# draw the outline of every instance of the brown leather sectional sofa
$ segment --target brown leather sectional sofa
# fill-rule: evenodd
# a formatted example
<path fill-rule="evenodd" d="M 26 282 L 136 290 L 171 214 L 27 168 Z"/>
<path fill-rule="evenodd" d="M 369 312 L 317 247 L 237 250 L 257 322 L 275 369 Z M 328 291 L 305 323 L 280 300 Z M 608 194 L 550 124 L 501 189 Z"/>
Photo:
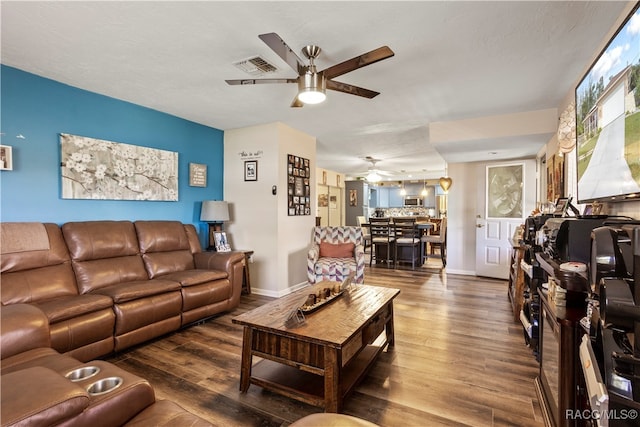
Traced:
<path fill-rule="evenodd" d="M 45 376 L 55 390 L 69 389 L 69 381 L 59 376 L 82 363 L 138 344 L 235 307 L 239 304 L 245 255 L 237 252 L 225 253 L 203 252 L 194 225 L 172 221 L 89 221 L 65 223 L 61 226 L 48 223 L 1 223 L 0 228 L 2 237 L 0 265 L 0 301 L 2 305 L 2 404 L 3 426 L 5 413 L 5 388 L 32 387 L 38 389 L 37 378 Z M 33 340 L 27 323 L 13 330 L 5 328 L 5 323 L 16 326 L 13 317 L 19 318 L 25 307 L 40 314 L 46 321 L 46 340 L 37 334 Z M 132 416 L 147 408 L 146 419 L 164 415 L 174 409 L 170 403 L 154 403 L 153 390 L 143 392 L 132 400 L 140 401 Z M 64 406 L 66 415 L 69 407 L 85 409 L 69 419 L 86 425 L 88 409 L 100 399 L 116 404 L 113 398 L 75 396 L 80 391 L 68 390 L 74 397 Z M 144 380 L 134 378 L 114 366 L 99 361 L 103 374 L 118 371 L 128 385 L 139 384 L 137 390 L 147 387 Z M 119 392 L 130 389 L 120 385 Z M 55 372 L 46 374 L 41 369 Z M 30 415 L 28 424 L 35 420 Z M 108 425 L 124 424 L 119 421 Z M 59 408 L 52 413 L 61 414 Z"/>
<path fill-rule="evenodd" d="M 59 353 L 50 347 L 50 337 L 47 318 L 41 310 L 31 304 L 15 304 L 2 307 L 0 319 L 0 355 L 2 363 L 1 412 L 1 426 L 179 426 L 212 426 L 208 422 L 188 412 L 175 403 L 164 400 L 156 401 L 153 388 L 146 380 L 125 371 L 110 363 L 98 360 L 86 363 Z"/>

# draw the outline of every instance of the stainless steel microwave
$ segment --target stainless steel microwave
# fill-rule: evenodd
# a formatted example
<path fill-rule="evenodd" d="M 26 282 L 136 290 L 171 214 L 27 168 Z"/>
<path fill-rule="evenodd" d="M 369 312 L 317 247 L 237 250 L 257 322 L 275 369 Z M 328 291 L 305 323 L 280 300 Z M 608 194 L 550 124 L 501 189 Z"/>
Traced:
<path fill-rule="evenodd" d="M 414 206 L 422 206 L 423 203 L 422 198 L 418 197 L 406 197 L 404 200 L 404 206 L 409 206 L 407 207 Z"/>

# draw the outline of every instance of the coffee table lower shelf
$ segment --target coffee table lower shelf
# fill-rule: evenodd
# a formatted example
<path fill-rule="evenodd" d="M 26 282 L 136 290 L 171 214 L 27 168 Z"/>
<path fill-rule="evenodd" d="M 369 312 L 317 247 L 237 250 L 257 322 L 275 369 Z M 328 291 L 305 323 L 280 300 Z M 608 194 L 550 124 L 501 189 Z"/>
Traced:
<path fill-rule="evenodd" d="M 323 375 L 319 375 L 268 359 L 263 359 L 252 366 L 250 383 L 278 393 L 285 396 L 319 407 L 325 407 L 324 385 L 325 380 Z M 385 331 L 371 344 L 366 346 L 345 366 L 341 370 L 340 388 L 339 392 L 341 400 L 345 398 L 366 374 L 373 364 L 377 357 L 389 343 Z"/>

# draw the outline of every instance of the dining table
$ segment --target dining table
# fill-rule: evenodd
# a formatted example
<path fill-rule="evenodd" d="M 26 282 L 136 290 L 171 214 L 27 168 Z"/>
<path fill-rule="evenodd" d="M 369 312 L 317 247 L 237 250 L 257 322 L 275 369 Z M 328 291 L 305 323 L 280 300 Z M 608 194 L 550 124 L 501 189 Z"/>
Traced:
<path fill-rule="evenodd" d="M 420 231 L 421 236 L 424 235 L 430 234 L 430 232 L 436 228 L 436 223 L 428 221 L 416 221 L 415 225 Z M 426 250 L 426 243 L 422 242 L 424 243 L 420 245 L 420 265 L 422 265 L 424 259 L 424 255 Z M 371 225 L 369 222 L 360 224 L 361 227 L 370 227 Z M 393 218 L 390 221 L 390 226 L 393 226 Z M 383 255 L 382 258 L 386 258 Z"/>

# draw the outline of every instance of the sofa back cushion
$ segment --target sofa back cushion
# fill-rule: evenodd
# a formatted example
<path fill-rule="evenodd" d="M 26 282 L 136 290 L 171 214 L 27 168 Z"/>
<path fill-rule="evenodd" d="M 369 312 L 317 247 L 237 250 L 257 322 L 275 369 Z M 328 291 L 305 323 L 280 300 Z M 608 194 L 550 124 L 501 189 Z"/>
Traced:
<path fill-rule="evenodd" d="M 152 278 L 175 272 L 190 270 L 195 268 L 190 240 L 184 225 L 178 221 L 136 221 L 135 226 L 138 237 L 139 247 L 147 273 Z"/>
<path fill-rule="evenodd" d="M 84 222 L 67 222 L 62 227 L 62 231 L 69 250 L 79 289 L 82 294 L 111 285 L 131 281 L 148 279 L 138 247 L 137 237 L 133 223 L 129 221 L 88 221 Z"/>
<path fill-rule="evenodd" d="M 48 223 L 0 223 L 0 229 L 2 237 L 0 264 L 1 277 L 0 298 L 2 304 L 31 303 L 69 295 L 78 295 L 78 290 L 72 268 L 69 254 L 60 229 L 56 224 Z"/>

